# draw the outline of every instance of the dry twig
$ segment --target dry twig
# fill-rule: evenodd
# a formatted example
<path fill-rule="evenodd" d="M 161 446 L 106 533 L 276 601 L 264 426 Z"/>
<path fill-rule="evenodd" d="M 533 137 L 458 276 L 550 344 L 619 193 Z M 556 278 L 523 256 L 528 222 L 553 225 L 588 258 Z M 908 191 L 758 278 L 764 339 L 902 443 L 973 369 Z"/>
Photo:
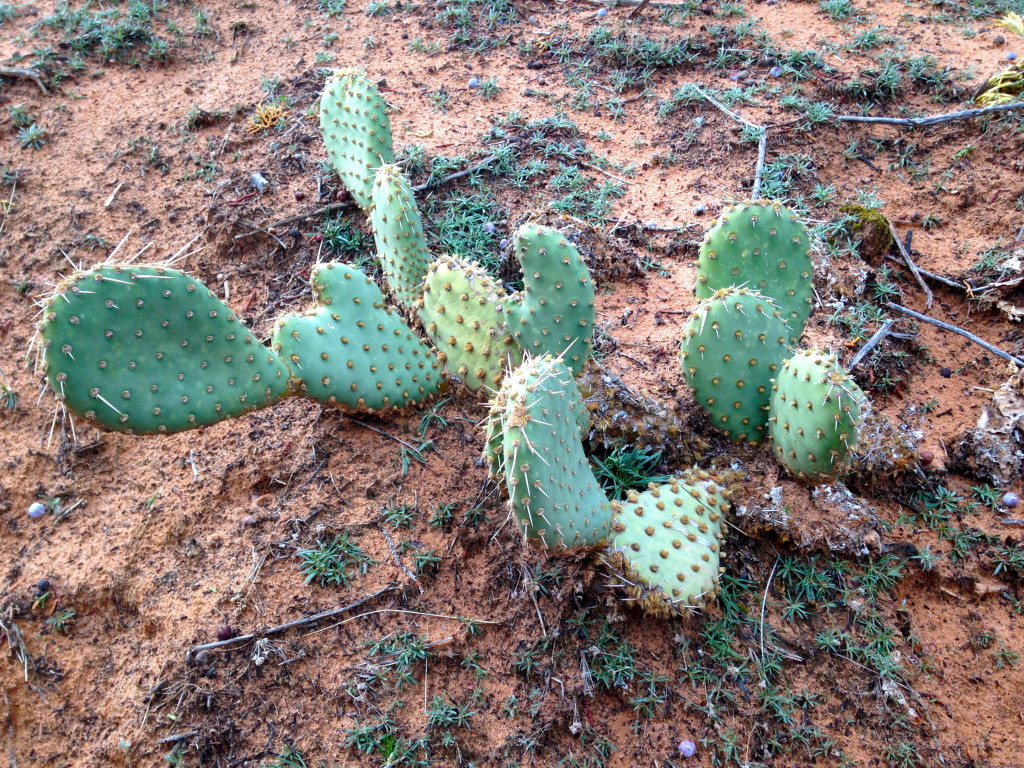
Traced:
<path fill-rule="evenodd" d="M 45 96 L 49 94 L 43 82 L 42 76 L 36 71 L 30 68 L 8 67 L 0 67 L 0 77 L 9 77 L 30 79 L 34 81 Z"/>
<path fill-rule="evenodd" d="M 972 118 L 994 113 L 1024 109 L 1024 100 L 1010 104 L 997 105 L 917 118 L 903 118 L 845 115 L 837 116 L 837 121 L 843 123 L 860 123 L 893 125 L 905 127 L 921 127 L 939 124 L 952 121 Z"/>
<path fill-rule="evenodd" d="M 931 290 L 925 282 L 915 263 L 913 262 L 908 249 L 904 245 L 891 221 L 886 219 L 890 232 L 901 255 L 908 268 L 924 292 L 926 297 L 926 308 L 930 308 L 933 301 L 933 295 Z"/>
<path fill-rule="evenodd" d="M 919 313 L 892 302 L 885 302 L 886 306 L 921 321 L 958 334 L 966 338 L 1001 358 L 1011 362 L 1020 367 L 1024 367 L 1024 360 L 1019 359 L 992 345 L 966 330 Z"/>
<path fill-rule="evenodd" d="M 759 197 L 766 157 L 767 139 L 767 131 L 765 127 L 751 122 L 729 109 L 695 83 L 693 89 L 710 103 L 730 118 L 758 132 L 759 137 L 758 146 L 758 153 L 751 193 L 751 198 L 756 201 Z"/>

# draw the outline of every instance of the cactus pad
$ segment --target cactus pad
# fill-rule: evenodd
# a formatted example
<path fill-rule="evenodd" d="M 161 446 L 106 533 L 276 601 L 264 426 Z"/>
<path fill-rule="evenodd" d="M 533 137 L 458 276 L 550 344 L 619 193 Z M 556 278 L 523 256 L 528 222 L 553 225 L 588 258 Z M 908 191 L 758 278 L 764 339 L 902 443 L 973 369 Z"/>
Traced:
<path fill-rule="evenodd" d="M 436 260 L 428 270 L 424 286 L 421 319 L 434 346 L 440 351 L 439 358 L 451 374 L 458 376 L 467 387 L 474 391 L 482 387 L 497 389 L 506 371 L 521 362 L 522 352 L 509 334 L 503 318 L 501 305 L 505 290 L 476 264 L 468 260 L 445 256 Z"/>
<path fill-rule="evenodd" d="M 838 475 L 847 464 L 851 451 L 857 444 L 862 405 L 866 402 L 863 392 L 841 367 L 834 355 L 816 350 L 799 351 L 783 363 L 772 392 L 770 428 L 777 458 L 796 478 L 812 482 L 826 481 Z"/>
<path fill-rule="evenodd" d="M 551 354 L 563 356 L 574 375 L 579 375 L 590 352 L 595 315 L 594 302 L 595 291 L 586 265 L 576 248 L 556 230 L 536 224 L 524 224 L 514 234 L 514 249 L 523 270 L 524 290 L 513 295 L 505 304 L 504 310 L 510 331 L 522 348 L 533 355 Z"/>
<path fill-rule="evenodd" d="M 135 266 L 103 266 L 71 277 L 45 302 L 40 330 L 45 348 L 44 359 L 48 382 L 70 411 L 113 430 L 137 434 L 172 433 L 217 422 L 272 403 L 288 392 L 289 370 L 276 354 L 259 343 L 226 305 L 199 281 L 170 268 Z"/>
<path fill-rule="evenodd" d="M 395 300 L 411 312 L 418 307 L 422 292 L 423 281 L 430 262 L 423 231 L 421 216 L 411 187 L 396 165 L 384 164 L 377 169 L 373 185 L 370 218 L 377 250 L 390 292 Z"/>
<path fill-rule="evenodd" d="M 360 68 L 344 68 L 334 72 L 328 79 L 321 97 L 320 120 L 325 146 L 330 162 L 359 206 L 364 209 L 370 206 L 375 171 L 382 163 L 391 163 L 394 159 L 390 121 L 385 103 L 374 85 Z"/>
<path fill-rule="evenodd" d="M 273 339 L 274 348 L 291 364 L 294 375 L 301 380 L 303 393 L 320 402 L 335 404 L 349 411 L 370 413 L 419 404 L 439 391 L 442 381 L 438 363 L 424 341 L 417 337 L 397 314 L 386 308 L 379 287 L 360 270 L 341 263 L 326 263 L 314 268 L 311 280 L 317 303 L 308 314 L 281 317 L 276 321 Z"/>
<path fill-rule="evenodd" d="M 723 490 L 704 475 L 692 474 L 688 477 L 657 486 L 652 483 L 648 491 L 639 494 L 632 490 L 626 502 L 614 502 L 613 536 L 609 551 L 609 560 L 631 600 L 650 613 L 663 616 L 703 607 L 715 597 L 719 573 L 722 514 L 729 509 Z"/>
<path fill-rule="evenodd" d="M 796 345 L 811 310 L 813 271 L 808 233 L 796 216 L 776 201 L 769 203 L 739 205 L 728 212 L 708 231 L 700 249 L 696 291 L 697 298 L 708 298 L 718 290 L 741 285 L 773 298 L 790 327 L 790 343 Z"/>
<path fill-rule="evenodd" d="M 547 356 L 527 360 L 504 380 L 500 395 L 492 405 L 496 425 L 487 431 L 491 450 L 500 433 L 502 454 L 497 463 L 503 468 L 513 513 L 528 537 L 554 549 L 595 546 L 608 538 L 611 520 L 611 507 L 583 452 L 579 422 L 583 406 L 580 394 L 570 371 L 560 360 Z"/>
<path fill-rule="evenodd" d="M 719 291 L 698 305 L 685 328 L 681 348 L 682 369 L 687 381 L 694 390 L 698 402 L 708 414 L 715 425 L 734 441 L 759 444 L 765 434 L 772 381 L 783 359 L 789 355 L 787 344 L 789 329 L 775 304 L 768 298 L 755 291 L 740 288 Z"/>

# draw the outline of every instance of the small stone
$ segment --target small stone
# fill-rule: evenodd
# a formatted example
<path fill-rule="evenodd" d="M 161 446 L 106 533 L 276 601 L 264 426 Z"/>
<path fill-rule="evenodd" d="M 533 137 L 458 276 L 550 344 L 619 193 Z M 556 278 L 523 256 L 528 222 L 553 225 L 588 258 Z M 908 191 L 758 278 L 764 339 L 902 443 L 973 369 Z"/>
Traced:
<path fill-rule="evenodd" d="M 771 68 L 769 73 L 771 77 L 777 78 L 783 75 L 783 68 L 779 66 L 775 66 Z"/>
<path fill-rule="evenodd" d="M 41 595 L 45 594 L 50 591 L 51 587 L 51 583 L 46 579 L 40 579 L 36 585 L 36 589 L 37 595 Z"/>
<path fill-rule="evenodd" d="M 487 222 L 482 225 L 482 229 L 484 232 L 491 233 L 495 232 L 496 228 L 495 224 L 491 222 Z"/>
<path fill-rule="evenodd" d="M 733 82 L 737 82 L 743 80 L 747 78 L 749 74 L 748 70 L 744 69 L 730 74 L 728 79 Z"/>
<path fill-rule="evenodd" d="M 473 89 L 480 87 L 480 80 L 476 77 L 471 77 L 468 82 L 468 88 Z"/>
<path fill-rule="evenodd" d="M 1018 506 L 1019 502 L 1019 498 L 1017 494 L 1011 491 L 1004 494 L 1002 498 L 1002 503 L 1005 507 L 1014 508 Z"/>
<path fill-rule="evenodd" d="M 921 464 L 927 466 L 931 464 L 934 459 L 934 453 L 930 450 L 922 450 L 919 455 Z"/>
<path fill-rule="evenodd" d="M 38 502 L 33 502 L 28 509 L 28 516 L 34 519 L 37 519 L 43 516 L 46 512 L 46 506 Z"/>
<path fill-rule="evenodd" d="M 233 627 L 228 624 L 225 624 L 218 627 L 216 634 L 218 641 L 224 641 L 229 640 L 236 636 L 237 632 Z"/>
<path fill-rule="evenodd" d="M 217 677 L 217 670 L 211 667 L 202 672 L 205 678 L 212 679 Z"/>
<path fill-rule="evenodd" d="M 301 190 L 296 190 L 294 193 L 294 197 L 296 201 L 301 201 L 305 199 L 305 192 Z"/>
<path fill-rule="evenodd" d="M 198 653 L 195 658 L 196 663 L 201 665 L 209 663 L 211 656 L 209 652 L 204 650 Z"/>
<path fill-rule="evenodd" d="M 601 8 L 596 14 L 598 18 L 604 18 L 607 14 L 607 9 L 605 8 Z"/>
<path fill-rule="evenodd" d="M 684 739 L 678 744 L 678 750 L 681 757 L 686 758 L 693 757 L 696 753 L 696 745 L 692 740 Z"/>
<path fill-rule="evenodd" d="M 509 240 L 506 238 L 502 238 L 499 243 L 499 248 L 501 249 L 505 249 L 509 244 Z"/>
<path fill-rule="evenodd" d="M 258 522 L 258 518 L 253 515 L 248 515 L 243 518 L 241 522 L 244 527 L 249 528 L 253 528 L 257 526 Z"/>
<path fill-rule="evenodd" d="M 694 208 L 694 214 L 699 215 L 703 214 L 707 211 L 707 207 L 704 205 L 699 205 Z"/>
<path fill-rule="evenodd" d="M 1008 61 L 1015 61 L 1017 58 L 1017 54 L 1014 52 L 1007 52 L 1005 55 L 1005 59 Z"/>
<path fill-rule="evenodd" d="M 1002 35 L 998 35 L 992 41 L 994 45 L 1001 45 L 1005 44 L 1005 39 Z"/>
<path fill-rule="evenodd" d="M 949 367 L 944 367 L 940 369 L 940 375 L 944 378 L 951 378 L 953 372 Z"/>

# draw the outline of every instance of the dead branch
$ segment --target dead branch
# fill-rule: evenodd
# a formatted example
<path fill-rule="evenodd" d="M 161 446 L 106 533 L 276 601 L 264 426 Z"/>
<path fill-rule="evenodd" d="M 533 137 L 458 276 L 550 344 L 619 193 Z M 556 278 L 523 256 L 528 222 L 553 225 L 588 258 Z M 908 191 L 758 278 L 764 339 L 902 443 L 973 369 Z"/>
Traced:
<path fill-rule="evenodd" d="M 952 121 L 973 118 L 995 113 L 1024 109 L 1024 101 L 1009 104 L 997 105 L 917 118 L 876 117 L 872 116 L 842 115 L 836 118 L 838 122 L 849 123 L 860 123 L 893 125 L 905 127 L 921 127 L 939 124 Z"/>
<path fill-rule="evenodd" d="M 996 355 L 1019 366 L 1024 368 L 1024 360 L 1019 359 L 992 345 L 973 334 L 959 327 L 943 322 L 901 306 L 892 302 L 885 302 L 886 306 L 921 321 L 958 334 L 966 338 Z"/>

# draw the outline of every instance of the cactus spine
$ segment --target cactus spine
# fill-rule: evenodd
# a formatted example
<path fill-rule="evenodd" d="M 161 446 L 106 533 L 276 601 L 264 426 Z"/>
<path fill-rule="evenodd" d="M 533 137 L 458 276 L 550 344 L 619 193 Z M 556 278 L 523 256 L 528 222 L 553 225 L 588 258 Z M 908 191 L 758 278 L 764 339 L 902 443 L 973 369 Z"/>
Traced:
<path fill-rule="evenodd" d="M 653 484 L 643 493 L 630 492 L 626 502 L 614 502 L 613 538 L 609 550 L 609 563 L 620 578 L 630 600 L 649 613 L 664 616 L 696 609 L 713 600 L 716 593 L 719 574 L 722 514 L 729 509 L 722 489 L 702 473 L 694 473 L 658 486 Z"/>
<path fill-rule="evenodd" d="M 697 298 L 709 298 L 715 291 L 735 286 L 748 287 L 774 299 L 790 328 L 790 344 L 797 344 L 811 308 L 813 269 L 807 232 L 796 216 L 777 202 L 758 204 L 746 204 L 732 208 L 708 231 L 700 249 L 696 291 Z"/>
<path fill-rule="evenodd" d="M 341 263 L 325 263 L 313 270 L 311 281 L 316 300 L 313 309 L 306 314 L 285 316 L 276 321 L 272 344 L 290 364 L 295 375 L 300 379 L 303 393 L 320 402 L 335 404 L 349 411 L 371 413 L 382 410 L 392 410 L 420 403 L 438 392 L 442 382 L 437 361 L 423 340 L 417 337 L 396 314 L 384 306 L 382 294 L 376 284 L 358 269 Z"/>
<path fill-rule="evenodd" d="M 373 185 L 370 218 L 378 255 L 392 296 L 411 313 L 418 307 L 423 288 L 423 281 L 431 260 L 426 245 L 420 213 L 411 187 L 396 165 L 384 164 L 377 169 Z"/>
<path fill-rule="evenodd" d="M 40 330 L 43 341 L 45 370 L 51 387 L 69 410 L 110 429 L 135 434 L 171 433 L 207 425 L 268 405 L 288 393 L 289 369 L 274 353 L 257 342 L 232 311 L 199 281 L 171 268 L 136 266 L 102 266 L 69 278 L 45 301 Z"/>
<path fill-rule="evenodd" d="M 584 454 L 581 440 L 580 419 L 584 406 L 571 372 L 559 359 L 546 356 L 527 360 L 504 380 L 500 396 L 491 404 L 493 422 L 489 422 L 486 455 L 490 455 L 492 472 L 496 465 L 503 471 L 513 513 L 529 538 L 553 549 L 596 546 L 608 537 L 611 523 L 611 507 Z M 496 443 L 500 437 L 501 443 L 499 459 Z"/>
<path fill-rule="evenodd" d="M 390 121 L 385 103 L 374 85 L 360 68 L 346 68 L 336 71 L 328 78 L 321 96 L 320 123 L 328 156 L 343 183 L 361 208 L 366 209 L 370 206 L 375 171 L 380 165 L 394 161 Z"/>
<path fill-rule="evenodd" d="M 564 359 L 575 375 L 579 375 L 591 349 L 595 313 L 594 304 L 595 291 L 586 265 L 576 248 L 557 231 L 537 224 L 525 224 L 514 234 L 514 249 L 523 269 L 524 290 L 511 296 L 504 309 L 509 328 L 520 346 L 530 354 L 564 354 Z"/>
<path fill-rule="evenodd" d="M 866 401 L 863 392 L 841 367 L 835 355 L 812 349 L 799 352 L 784 362 L 772 391 L 771 406 L 771 432 L 774 443 L 774 451 L 779 461 L 798 479 L 813 482 L 822 482 L 836 477 L 846 465 L 851 451 L 857 444 L 862 405 Z"/>
<path fill-rule="evenodd" d="M 476 264 L 465 259 L 444 256 L 438 258 L 429 268 L 424 284 L 421 318 L 432 343 L 439 351 L 439 359 L 446 367 L 450 375 L 456 375 L 471 391 L 486 387 L 496 390 L 507 370 L 521 362 L 522 353 L 508 332 L 502 313 L 502 301 L 507 297 L 504 289 Z"/>
<path fill-rule="evenodd" d="M 789 329 L 775 304 L 760 293 L 743 288 L 720 290 L 697 306 L 685 329 L 680 352 L 683 372 L 699 403 L 715 425 L 734 441 L 759 444 L 765 434 L 772 380 L 782 361 L 788 354 Z"/>

